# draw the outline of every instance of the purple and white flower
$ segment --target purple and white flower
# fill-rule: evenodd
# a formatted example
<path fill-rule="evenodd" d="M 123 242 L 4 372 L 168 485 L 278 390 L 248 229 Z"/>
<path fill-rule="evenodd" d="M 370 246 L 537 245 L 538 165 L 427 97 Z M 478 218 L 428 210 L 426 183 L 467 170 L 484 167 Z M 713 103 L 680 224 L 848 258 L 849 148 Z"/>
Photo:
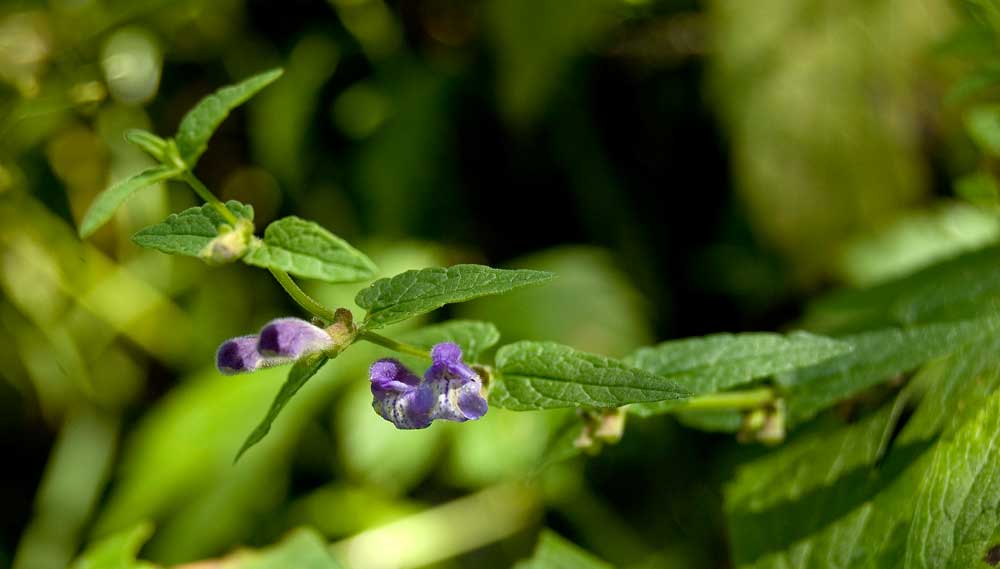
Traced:
<path fill-rule="evenodd" d="M 379 415 L 401 429 L 420 429 L 428 426 L 437 419 L 459 422 L 479 419 L 488 411 L 488 405 L 483 393 L 482 381 L 476 372 L 463 361 L 461 349 L 456 344 L 448 342 L 435 345 L 431 352 L 432 363 L 421 380 L 396 359 L 383 359 L 375 362 L 370 369 L 371 388 L 374 398 L 373 407 Z"/>

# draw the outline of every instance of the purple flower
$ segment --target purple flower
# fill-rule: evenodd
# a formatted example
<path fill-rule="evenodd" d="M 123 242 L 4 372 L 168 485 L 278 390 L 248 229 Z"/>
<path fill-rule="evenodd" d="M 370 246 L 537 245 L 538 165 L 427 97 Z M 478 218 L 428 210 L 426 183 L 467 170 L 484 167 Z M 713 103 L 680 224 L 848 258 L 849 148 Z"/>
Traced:
<path fill-rule="evenodd" d="M 373 407 L 380 416 L 391 422 L 399 429 L 421 429 L 430 425 L 432 420 L 431 414 L 435 401 L 432 391 L 401 363 L 394 359 L 383 359 L 375 362 L 370 368 L 371 389 L 374 396 Z"/>
<path fill-rule="evenodd" d="M 475 371 L 462 361 L 461 349 L 454 343 L 440 343 L 432 349 L 432 363 L 421 380 L 398 361 L 393 359 L 377 360 L 370 369 L 371 388 L 374 396 L 373 407 L 379 415 L 401 429 L 418 429 L 428 427 L 433 420 L 438 419 L 460 422 L 478 419 L 488 411 L 488 404 L 482 393 L 482 383 Z"/>
<path fill-rule="evenodd" d="M 217 368 L 224 374 L 229 375 L 253 371 L 260 368 L 288 363 L 310 353 L 332 349 L 335 341 L 325 330 L 299 318 L 281 318 L 272 321 L 263 327 L 259 334 L 242 336 L 228 340 L 221 345 L 217 353 Z"/>
<path fill-rule="evenodd" d="M 333 339 L 325 330 L 301 319 L 289 317 L 273 320 L 260 330 L 257 350 L 260 354 L 266 356 L 291 358 L 296 359 L 308 353 L 330 349 L 333 345 Z"/>

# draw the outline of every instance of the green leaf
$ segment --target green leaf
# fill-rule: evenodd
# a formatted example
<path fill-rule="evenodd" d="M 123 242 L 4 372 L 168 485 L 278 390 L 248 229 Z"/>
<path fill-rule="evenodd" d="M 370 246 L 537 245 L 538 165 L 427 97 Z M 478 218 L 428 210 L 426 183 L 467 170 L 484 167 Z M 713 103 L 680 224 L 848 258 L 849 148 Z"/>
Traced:
<path fill-rule="evenodd" d="M 929 360 L 946 355 L 992 332 L 995 325 L 990 317 L 974 320 L 932 324 L 905 329 L 893 328 L 868 332 L 841 338 L 853 346 L 853 351 L 816 365 L 779 375 L 777 379 L 786 388 L 790 423 L 798 422 L 808 418 L 838 401 L 852 397 L 864 390 L 900 374 L 911 371 Z"/>
<path fill-rule="evenodd" d="M 198 257 L 213 239 L 219 235 L 220 228 L 230 225 L 212 205 L 206 204 L 201 206 L 193 207 L 167 217 L 163 222 L 143 228 L 132 237 L 132 241 L 140 246 L 157 250 L 165 253 Z M 239 218 L 253 221 L 254 213 L 252 206 L 232 200 L 226 203 L 226 207 Z"/>
<path fill-rule="evenodd" d="M 265 416 L 256 428 L 249 435 L 235 457 L 234 462 L 238 461 L 244 453 L 259 442 L 270 432 L 271 426 L 277 417 L 288 402 L 319 370 L 330 358 L 324 354 L 318 353 L 306 356 L 298 360 L 291 368 L 286 381 L 282 386 L 272 403 Z"/>
<path fill-rule="evenodd" d="M 965 115 L 965 125 L 969 135 L 973 140 L 986 154 L 994 156 L 1000 155 L 1000 105 L 993 104 L 974 107 Z"/>
<path fill-rule="evenodd" d="M 407 271 L 390 278 L 380 279 L 358 293 L 355 302 L 368 311 L 363 326 L 368 329 L 375 329 L 434 310 L 446 304 L 466 301 L 478 297 L 505 293 L 525 286 L 541 284 L 555 277 L 552 273 L 528 270 L 503 270 L 480 265 L 456 265 L 448 268 L 431 268 Z"/>
<path fill-rule="evenodd" d="M 82 219 L 79 229 L 79 234 L 82 239 L 88 237 L 113 217 L 116 210 L 135 192 L 150 185 L 162 182 L 177 175 L 181 172 L 175 168 L 161 165 L 146 170 L 116 183 L 99 194 Z"/>
<path fill-rule="evenodd" d="M 224 569 L 339 569 L 343 567 L 333 558 L 323 537 L 313 530 L 306 528 L 300 528 L 291 533 L 279 543 L 259 551 L 237 553 L 233 557 L 232 563 L 223 565 Z"/>
<path fill-rule="evenodd" d="M 769 333 L 721 334 L 665 342 L 654 347 L 642 348 L 625 359 L 628 364 L 676 382 L 694 395 L 708 394 L 737 386 L 760 378 L 814 364 L 851 351 L 851 344 L 803 332 L 795 332 L 788 335 Z M 629 411 L 643 417 L 667 411 L 672 402 L 632 405 Z"/>
<path fill-rule="evenodd" d="M 153 565 L 143 562 L 137 561 L 136 557 L 143 544 L 149 539 L 153 532 L 152 523 L 144 522 L 128 530 L 113 534 L 89 546 L 73 564 L 71 569 L 152 569 Z"/>
<path fill-rule="evenodd" d="M 612 569 L 612 566 L 599 559 L 556 534 L 550 530 L 544 530 L 540 537 L 534 553 L 530 559 L 519 562 L 513 569 Z"/>
<path fill-rule="evenodd" d="M 443 342 L 452 342 L 458 344 L 462 349 L 465 361 L 477 361 L 478 356 L 499 342 L 500 332 L 493 323 L 470 320 L 452 320 L 443 323 L 424 327 L 400 335 L 400 339 L 405 342 L 430 349 L 436 344 Z"/>
<path fill-rule="evenodd" d="M 243 259 L 247 264 L 268 268 L 279 269 L 303 278 L 312 278 L 334 283 L 355 282 L 368 279 L 375 274 L 376 267 L 369 258 L 346 242 L 315 223 L 293 216 L 274 221 L 266 228 L 263 243 L 248 253 Z"/>
<path fill-rule="evenodd" d="M 584 406 L 608 408 L 632 403 L 682 399 L 689 395 L 685 389 L 676 383 L 611 358 L 579 351 L 557 343 L 523 341 L 501 347 L 497 354 L 496 363 L 502 379 L 495 381 L 491 395 L 491 403 L 514 410 L 524 410 Z"/>
<path fill-rule="evenodd" d="M 908 536 L 905 568 L 963 569 L 997 564 L 984 561 L 989 556 L 996 557 L 994 549 L 1000 547 L 1000 464 L 997 460 L 996 450 L 1000 445 L 1000 393 L 995 393 L 977 416 L 958 431 L 953 439 L 937 446 L 921 492 L 916 499 L 915 512 Z"/>
<path fill-rule="evenodd" d="M 280 69 L 274 69 L 251 77 L 237 84 L 224 87 L 203 99 L 182 118 L 175 139 L 180 156 L 188 169 L 192 169 L 207 146 L 208 141 L 216 129 L 233 109 L 245 102 L 262 89 L 280 77 L 284 71 Z"/>

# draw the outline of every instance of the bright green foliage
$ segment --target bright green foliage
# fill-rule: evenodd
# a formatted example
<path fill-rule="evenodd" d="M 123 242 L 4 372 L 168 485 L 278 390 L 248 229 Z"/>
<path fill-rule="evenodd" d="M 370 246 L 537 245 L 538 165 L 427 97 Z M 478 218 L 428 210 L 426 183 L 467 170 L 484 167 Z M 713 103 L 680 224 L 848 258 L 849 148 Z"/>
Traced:
<path fill-rule="evenodd" d="M 144 522 L 128 530 L 113 534 L 89 546 L 72 566 L 72 569 L 152 569 L 153 565 L 138 561 L 136 558 L 140 549 L 153 533 L 152 523 Z"/>
<path fill-rule="evenodd" d="M 310 529 L 300 528 L 290 534 L 277 544 L 259 551 L 235 553 L 231 559 L 226 559 L 220 569 L 339 569 L 343 567 L 332 557 L 322 536 Z"/>
<path fill-rule="evenodd" d="M 274 221 L 266 228 L 262 245 L 251 250 L 243 259 L 251 265 L 282 270 L 300 277 L 317 279 L 337 283 L 362 281 L 373 276 L 376 270 L 374 263 L 365 255 L 318 224 L 293 216 Z"/>
<path fill-rule="evenodd" d="M 263 419 L 247 438 L 235 457 L 234 462 L 238 460 L 244 453 L 259 442 L 270 432 L 271 426 L 277 417 L 288 402 L 319 370 L 328 360 L 329 356 L 322 354 L 312 354 L 298 360 L 290 369 L 287 380 L 282 386 Z"/>
<path fill-rule="evenodd" d="M 530 559 L 519 562 L 514 569 L 612 569 L 612 566 L 597 558 L 549 530 L 545 530 L 541 535 L 534 554 Z"/>
<path fill-rule="evenodd" d="M 965 123 L 969 135 L 986 154 L 994 156 L 1000 156 L 1000 105 L 991 104 L 975 107 L 966 114 Z"/>
<path fill-rule="evenodd" d="M 526 286 L 540 284 L 555 277 L 552 273 L 528 270 L 503 270 L 480 265 L 456 265 L 448 268 L 431 268 L 407 271 L 393 277 L 379 280 L 357 294 L 355 302 L 368 311 L 363 326 L 368 329 L 375 329 L 437 309 L 446 304 L 460 302 L 483 296 L 505 293 Z"/>
<path fill-rule="evenodd" d="M 465 361 L 476 361 L 482 353 L 498 343 L 500 338 L 499 330 L 492 323 L 469 320 L 453 320 L 442 323 L 425 327 L 402 334 L 400 338 L 405 342 L 430 349 L 433 345 L 443 342 L 452 342 L 458 344 L 462 349 Z"/>
<path fill-rule="evenodd" d="M 787 389 L 790 419 L 794 422 L 805 420 L 838 401 L 852 397 L 868 388 L 913 370 L 926 361 L 949 354 L 993 331 L 993 319 L 987 319 L 931 324 L 905 329 L 894 328 L 862 333 L 841 339 L 854 347 L 852 351 L 822 363 L 778 376 L 778 382 Z"/>
<path fill-rule="evenodd" d="M 577 350 L 557 343 L 524 341 L 504 346 L 497 352 L 496 363 L 502 379 L 495 382 L 491 396 L 491 403 L 514 410 L 529 410 L 580 406 L 603 407 L 616 407 L 632 403 L 681 399 L 688 396 L 687 390 L 673 381 L 630 366 L 618 360 Z"/>
<path fill-rule="evenodd" d="M 179 174 L 180 170 L 170 166 L 159 165 L 146 170 L 116 183 L 99 194 L 82 219 L 79 229 L 79 237 L 86 238 L 92 234 L 113 217 L 116 210 L 135 192 L 150 185 L 162 182 Z"/>
<path fill-rule="evenodd" d="M 283 72 L 281 69 L 274 69 L 251 77 L 237 84 L 224 87 L 203 99 L 183 117 L 175 138 L 180 157 L 188 169 L 192 169 L 206 149 L 208 141 L 216 129 L 233 109 L 245 102 L 255 94 L 281 76 Z"/>
<path fill-rule="evenodd" d="M 171 214 L 162 222 L 142 229 L 132 237 L 132 241 L 138 245 L 170 254 L 193 256 L 197 257 L 214 238 L 218 236 L 221 228 L 230 225 L 210 203 L 197 207 L 193 207 L 176 214 Z M 252 221 L 254 214 L 252 206 L 232 200 L 226 203 L 226 207 L 239 218 Z"/>
<path fill-rule="evenodd" d="M 999 553 L 989 551 L 1000 544 L 1000 463 L 995 450 L 1000 446 L 1000 393 L 995 393 L 977 415 L 957 432 L 953 440 L 940 443 L 935 450 L 918 499 L 907 543 L 905 568 L 910 569 L 936 568 L 961 569 L 986 565 L 983 560 L 989 555 L 1000 557 Z"/>
<path fill-rule="evenodd" d="M 628 364 L 676 382 L 694 395 L 706 394 L 734 387 L 760 378 L 814 364 L 851 351 L 851 344 L 803 332 L 796 332 L 788 335 L 768 333 L 721 334 L 664 342 L 654 347 L 642 348 L 624 360 Z M 644 416 L 666 411 L 670 404 L 665 405 L 645 404 L 630 407 L 631 412 Z"/>

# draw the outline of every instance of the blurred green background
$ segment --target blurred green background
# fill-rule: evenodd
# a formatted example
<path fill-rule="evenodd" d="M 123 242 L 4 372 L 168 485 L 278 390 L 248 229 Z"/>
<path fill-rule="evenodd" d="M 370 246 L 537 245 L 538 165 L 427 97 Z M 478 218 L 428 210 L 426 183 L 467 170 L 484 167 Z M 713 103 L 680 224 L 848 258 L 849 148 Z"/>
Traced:
<path fill-rule="evenodd" d="M 553 270 L 561 279 L 547 287 L 452 307 L 425 321 L 471 317 L 496 322 L 506 341 L 546 338 L 615 357 L 657 340 L 722 331 L 781 329 L 797 318 L 804 300 L 831 286 L 873 284 L 998 238 L 995 213 L 956 199 L 951 182 L 986 165 L 962 128 L 963 101 L 946 97 L 975 54 L 996 41 L 968 31 L 977 15 L 965 2 L 941 0 L 399 0 L 49 0 L 0 2 L 0 457 L 0 568 L 63 568 L 90 539 L 152 520 L 157 528 L 142 556 L 161 563 L 190 562 L 273 542 L 294 526 L 314 526 L 352 569 L 506 567 L 529 552 L 540 527 L 549 526 L 619 567 L 727 567 L 719 488 L 737 459 L 762 452 L 729 436 L 690 430 L 665 417 L 630 421 L 625 439 L 599 456 L 554 465 L 527 485 L 566 414 L 492 411 L 480 422 L 401 433 L 372 413 L 365 369 L 382 349 L 359 346 L 322 370 L 281 415 L 271 436 L 234 467 L 232 457 L 283 381 L 280 368 L 245 377 L 221 377 L 211 364 L 218 343 L 296 309 L 266 273 L 243 266 L 216 267 L 137 248 L 130 234 L 196 202 L 188 189 L 172 184 L 138 193 L 94 239 L 79 241 L 75 225 L 100 189 L 151 164 L 122 138 L 129 127 L 170 134 L 187 108 L 216 88 L 272 66 L 285 66 L 286 76 L 224 122 L 198 166 L 198 174 L 220 197 L 254 204 L 259 227 L 286 213 L 312 218 L 371 254 L 386 276 L 409 268 L 469 262 Z M 351 306 L 356 286 L 312 285 L 308 291 L 333 306 Z"/>

